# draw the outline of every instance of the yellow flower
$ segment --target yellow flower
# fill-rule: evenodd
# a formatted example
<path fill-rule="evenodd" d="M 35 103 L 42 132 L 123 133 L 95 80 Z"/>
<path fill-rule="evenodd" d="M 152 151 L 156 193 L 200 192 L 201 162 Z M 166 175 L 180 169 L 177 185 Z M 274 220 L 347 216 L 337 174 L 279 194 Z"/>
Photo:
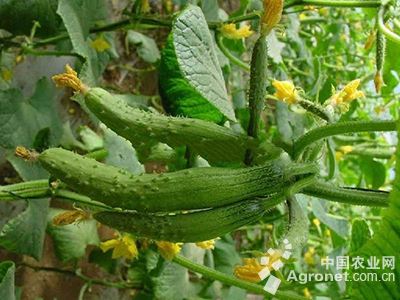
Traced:
<path fill-rule="evenodd" d="M 62 226 L 71 224 L 79 221 L 86 220 L 90 218 L 90 214 L 89 213 L 82 210 L 70 210 L 61 213 L 57 215 L 53 218 L 52 223 L 57 226 Z"/>
<path fill-rule="evenodd" d="M 325 230 L 325 234 L 327 237 L 331 237 L 331 231 L 328 229 Z"/>
<path fill-rule="evenodd" d="M 299 20 L 301 21 L 306 19 L 307 17 L 308 16 L 304 13 L 300 13 L 299 16 Z"/>
<path fill-rule="evenodd" d="M 339 152 L 340 151 L 345 154 L 349 153 L 353 151 L 353 146 L 347 145 L 346 146 L 342 146 L 339 148 Z"/>
<path fill-rule="evenodd" d="M 198 242 L 194 243 L 197 244 L 195 245 L 203 249 L 211 249 L 211 250 L 215 248 L 215 243 L 218 238 L 216 239 L 208 240 L 206 241 Z"/>
<path fill-rule="evenodd" d="M 267 266 L 262 266 L 257 258 L 244 258 L 243 261 L 243 265 L 241 266 L 236 266 L 234 270 L 234 275 L 239 278 L 242 279 L 253 282 L 258 282 L 261 280 L 258 273 Z"/>
<path fill-rule="evenodd" d="M 239 278 L 242 279 L 253 282 L 259 282 L 261 279 L 258 274 L 261 270 L 267 267 L 270 269 L 272 268 L 272 264 L 276 261 L 282 256 L 282 252 L 276 249 L 272 255 L 265 253 L 269 260 L 267 265 L 261 265 L 259 258 L 243 258 L 243 265 L 235 267 L 234 271 L 234 275 Z"/>
<path fill-rule="evenodd" d="M 308 288 L 304 288 L 303 291 L 304 296 L 307 298 L 312 299 L 311 293 L 310 292 Z"/>
<path fill-rule="evenodd" d="M 109 43 L 105 40 L 103 36 L 100 36 L 91 42 L 91 47 L 95 49 L 98 52 L 103 52 L 110 48 L 111 47 Z"/>
<path fill-rule="evenodd" d="M 307 251 L 304 254 L 304 261 L 309 265 L 314 265 L 315 263 L 314 257 L 315 253 L 315 248 L 313 247 L 309 247 Z"/>
<path fill-rule="evenodd" d="M 113 248 L 112 258 L 114 259 L 118 258 L 123 257 L 127 259 L 132 259 L 137 257 L 138 255 L 138 251 L 134 239 L 128 235 L 123 235 L 123 236 L 100 243 L 100 249 L 104 252 L 106 252 Z"/>
<path fill-rule="evenodd" d="M 158 249 L 162 257 L 167 260 L 171 260 L 179 253 L 181 249 L 182 243 L 173 243 L 165 241 L 157 241 L 156 243 L 158 247 Z"/>
<path fill-rule="evenodd" d="M 1 77 L 4 79 L 2 80 L 9 81 L 12 79 L 13 75 L 12 71 L 8 69 L 3 69 L 1 73 Z"/>
<path fill-rule="evenodd" d="M 340 160 L 344 157 L 343 156 L 353 151 L 353 147 L 349 145 L 345 145 L 347 146 L 342 146 L 338 148 L 338 152 L 337 150 L 335 155 L 336 157 L 337 162 L 338 161 Z"/>
<path fill-rule="evenodd" d="M 339 107 L 343 112 L 348 110 L 350 102 L 358 98 L 365 97 L 365 94 L 361 91 L 357 90 L 360 84 L 360 79 L 357 79 L 350 82 L 340 91 L 334 94 L 330 99 L 330 104 L 335 107 Z"/>
<path fill-rule="evenodd" d="M 272 84 L 276 90 L 276 93 L 273 95 L 276 97 L 280 100 L 289 104 L 293 104 L 297 102 L 299 98 L 298 92 L 297 91 L 294 85 L 291 81 L 282 81 L 274 80 L 273 79 Z"/>
<path fill-rule="evenodd" d="M 262 28 L 262 32 L 267 35 L 280 21 L 282 16 L 283 6 L 283 0 L 264 0 L 263 4 L 264 6 L 264 12 L 261 19 Z"/>
<path fill-rule="evenodd" d="M 252 35 L 254 31 L 250 30 L 250 25 L 245 25 L 237 29 L 235 24 L 233 23 L 229 23 L 231 24 L 224 24 L 221 28 L 220 30 L 224 37 L 228 38 L 229 39 L 237 39 L 246 38 Z"/>
<path fill-rule="evenodd" d="M 315 226 L 318 227 L 320 226 L 320 220 L 316 218 L 315 217 L 312 221 Z"/>

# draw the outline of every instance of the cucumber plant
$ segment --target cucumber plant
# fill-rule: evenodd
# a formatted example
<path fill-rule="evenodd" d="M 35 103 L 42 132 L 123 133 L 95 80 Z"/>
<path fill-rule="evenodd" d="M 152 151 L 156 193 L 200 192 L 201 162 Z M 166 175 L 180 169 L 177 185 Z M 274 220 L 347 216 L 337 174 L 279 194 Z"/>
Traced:
<path fill-rule="evenodd" d="M 90 278 L 74 267 L 54 271 L 78 277 L 86 283 L 78 293 L 81 300 L 93 284 L 122 289 L 134 289 L 138 299 L 246 298 L 245 294 L 226 287 L 231 285 L 255 294 L 270 295 L 258 282 L 261 267 L 258 257 L 267 256 L 276 262 L 268 248 L 276 248 L 275 255 L 296 257 L 296 268 L 286 267 L 270 274 L 289 281 L 289 275 L 298 270 L 313 272 L 320 268 L 319 258 L 339 254 L 366 258 L 375 256 L 400 258 L 394 249 L 400 237 L 398 201 L 399 163 L 394 167 L 395 158 L 399 156 L 395 133 L 399 131 L 398 58 L 399 33 L 398 6 L 392 1 L 288 1 L 276 0 L 254 1 L 129 1 L 117 22 L 107 22 L 107 12 L 122 10 L 115 1 L 49 0 L 16 1 L 0 0 L 0 151 L 9 164 L 1 164 L 0 212 L 17 201 L 28 203 L 26 209 L 15 217 L 10 218 L 0 230 L 0 246 L 10 252 L 42 258 L 45 232 L 52 238 L 56 254 L 61 261 L 74 260 L 84 257 L 87 244 L 92 246 L 89 261 L 119 275 L 103 279 Z M 307 299 L 320 296 L 332 298 L 379 299 L 369 293 L 371 286 L 385 299 L 400 299 L 397 282 L 384 281 L 371 283 L 349 282 L 339 289 L 334 283 L 324 281 L 324 290 L 315 282 L 308 282 L 307 286 L 287 285 L 274 295 L 279 299 Z M 21 74 L 31 68 L 15 65 L 32 63 L 25 56 L 70 56 L 75 69 L 67 65 L 63 73 L 39 80 L 33 95 L 26 99 L 30 84 L 21 92 L 17 87 L 26 81 Z M 17 262 L 0 264 L 0 299 L 14 299 L 13 273 Z M 111 228 L 116 237 L 105 241 L 104 230 L 97 231 L 98 226 Z M 54 86 L 67 89 L 63 100 L 54 91 Z M 360 33 L 364 27 L 373 32 L 363 48 L 366 35 Z M 140 37 L 122 47 L 120 40 L 129 41 L 131 36 Z M 121 257 L 125 260 L 116 269 L 114 259 Z M 23 263 L 17 266 L 51 270 Z M 225 284 L 220 287 L 207 280 L 218 280 Z M 349 275 L 357 273 L 356 267 L 350 266 Z M 398 275 L 400 269 L 396 264 L 391 270 Z M 243 267 L 237 259 L 244 256 Z M 374 8 L 360 11 L 355 7 Z M 208 251 L 194 250 L 195 245 Z M 182 255 L 177 254 L 184 243 Z"/>

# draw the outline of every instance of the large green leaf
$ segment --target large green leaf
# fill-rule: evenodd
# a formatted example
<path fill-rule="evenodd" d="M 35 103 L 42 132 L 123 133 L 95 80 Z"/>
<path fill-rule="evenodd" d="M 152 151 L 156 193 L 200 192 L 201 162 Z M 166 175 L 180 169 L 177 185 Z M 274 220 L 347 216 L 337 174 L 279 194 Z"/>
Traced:
<path fill-rule="evenodd" d="M 13 262 L 9 261 L 5 261 L 0 263 L 0 299 L 9 300 L 15 300 L 15 287 L 14 283 L 15 271 L 15 266 Z"/>
<path fill-rule="evenodd" d="M 27 0 L 23 1 L 17 0 L 0 0 L 0 28 L 9 31 L 14 34 L 20 34 L 29 35 L 33 26 L 33 22 L 36 21 L 40 23 L 40 28 L 37 29 L 37 34 L 41 36 L 47 36 L 55 34 L 57 31 L 61 22 L 56 13 L 57 4 L 58 0 Z"/>
<path fill-rule="evenodd" d="M 379 281 L 357 281 L 353 283 L 352 295 L 354 299 L 372 300 L 389 299 L 400 299 L 400 286 L 398 283 L 400 276 L 400 253 L 399 249 L 400 241 L 400 149 L 398 145 L 396 156 L 397 160 L 396 165 L 396 177 L 393 184 L 393 188 L 389 198 L 390 204 L 388 208 L 382 212 L 382 221 L 379 228 L 370 240 L 363 245 L 354 255 L 363 257 L 366 262 L 369 258 L 374 256 L 379 259 L 380 269 L 376 270 L 363 269 L 353 270 L 353 272 L 362 273 L 376 273 Z M 395 257 L 395 269 L 382 269 L 382 260 L 383 256 L 391 256 Z M 385 281 L 382 277 L 382 273 L 394 273 L 396 280 L 392 281 Z"/>
<path fill-rule="evenodd" d="M 164 49 L 160 66 L 160 92 L 162 96 L 164 105 L 169 113 L 176 115 L 181 115 L 218 122 L 223 121 L 223 115 L 229 119 L 235 120 L 235 116 L 231 103 L 229 102 L 224 79 L 218 60 L 213 40 L 206 21 L 200 8 L 195 6 L 188 6 L 175 20 L 172 32 Z"/>
<path fill-rule="evenodd" d="M 62 131 L 62 127 L 54 99 L 54 86 L 50 83 L 48 79 L 44 78 L 37 82 L 35 91 L 30 99 L 24 99 L 20 90 L 12 89 L 0 91 L 0 147 L 8 149 L 13 149 L 18 145 L 22 145 L 28 147 L 32 147 L 34 143 L 35 138 L 39 131 L 48 128 L 49 130 L 47 143 L 50 145 L 56 145 L 61 137 Z"/>
<path fill-rule="evenodd" d="M 145 61 L 151 63 L 156 63 L 160 58 L 160 53 L 156 43 L 153 39 L 139 32 L 133 31 L 134 30 L 129 30 L 126 38 L 128 43 L 136 47 L 137 54 Z"/>
<path fill-rule="evenodd" d="M 85 253 L 87 245 L 99 245 L 99 237 L 98 237 L 96 221 L 92 220 L 88 220 L 64 226 L 56 226 L 52 224 L 53 217 L 65 211 L 58 209 L 51 209 L 48 215 L 48 231 L 54 241 L 55 247 L 55 252 L 58 258 L 62 261 L 68 261 L 82 257 Z"/>
<path fill-rule="evenodd" d="M 85 60 L 80 75 L 83 81 L 88 85 L 94 85 L 101 74 L 104 67 L 104 55 L 97 53 L 94 49 L 90 47 L 90 41 L 88 38 L 89 32 L 89 28 L 93 25 L 93 21 L 97 20 L 97 15 L 103 16 L 104 0 L 92 0 L 88 1 L 76 0 L 59 0 L 57 12 L 62 19 L 69 35 L 73 48 L 74 52 L 79 55 Z"/>
<path fill-rule="evenodd" d="M 34 199 L 33 202 L 29 204 L 26 210 L 5 224 L 0 233 L 0 245 L 10 251 L 16 253 L 29 255 L 38 260 L 41 259 L 46 226 L 47 221 L 46 221 L 49 205 L 49 201 L 45 199 Z"/>

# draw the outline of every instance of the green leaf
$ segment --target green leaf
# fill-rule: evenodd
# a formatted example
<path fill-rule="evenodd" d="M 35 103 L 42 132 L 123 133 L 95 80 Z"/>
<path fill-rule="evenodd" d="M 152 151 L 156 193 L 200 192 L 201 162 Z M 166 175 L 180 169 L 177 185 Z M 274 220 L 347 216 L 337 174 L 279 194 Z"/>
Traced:
<path fill-rule="evenodd" d="M 312 210 L 315 216 L 323 223 L 338 234 L 341 238 L 346 238 L 348 235 L 349 227 L 348 229 L 348 224 L 347 220 L 332 217 L 327 214 L 328 209 L 325 201 L 322 201 L 318 199 L 313 199 L 312 202 Z"/>
<path fill-rule="evenodd" d="M 214 259 L 215 269 L 221 272 L 232 275 L 233 273 L 234 266 L 241 263 L 241 259 L 235 248 L 233 240 L 230 235 L 226 235 L 221 239 L 216 241 L 215 249 L 213 251 L 213 255 Z"/>
<path fill-rule="evenodd" d="M 158 276 L 152 278 L 154 297 L 155 299 L 164 300 L 168 300 L 172 299 L 177 300 L 185 299 L 188 292 L 189 280 L 189 275 L 187 269 L 179 265 L 169 261 L 165 261 L 162 270 Z"/>
<path fill-rule="evenodd" d="M 355 219 L 352 224 L 351 240 L 350 247 L 350 252 L 354 252 L 361 248 L 371 237 L 371 232 L 367 223 L 364 219 Z"/>
<path fill-rule="evenodd" d="M 9 300 L 15 300 L 15 287 L 14 283 L 15 271 L 15 266 L 13 262 L 11 261 L 4 261 L 0 263 L 0 299 Z"/>
<path fill-rule="evenodd" d="M 131 30 L 129 30 L 126 38 L 128 43 L 132 45 L 136 46 L 136 50 L 139 56 L 140 57 L 145 61 L 149 63 L 156 63 L 160 58 L 160 53 L 156 43 L 153 39 L 141 33 Z"/>
<path fill-rule="evenodd" d="M 105 17 L 104 14 L 104 0 L 92 0 L 88 1 L 76 0 L 59 0 L 57 11 L 58 15 L 61 17 L 69 35 L 73 48 L 74 52 L 82 57 L 85 61 L 82 67 L 80 74 L 81 79 L 89 86 L 93 86 L 100 76 L 105 65 L 107 54 L 97 53 L 94 49 L 90 47 L 90 41 L 88 38 L 90 25 L 91 27 L 95 21 L 99 21 L 99 16 Z"/>
<path fill-rule="evenodd" d="M 363 157 L 363 158 L 359 160 L 360 164 L 360 167 L 364 175 L 365 175 L 365 179 L 367 186 L 372 188 L 373 189 L 378 189 L 385 183 L 386 175 L 386 169 L 384 165 L 380 162 L 368 157 Z"/>
<path fill-rule="evenodd" d="M 48 231 L 54 242 L 56 256 L 62 261 L 67 261 L 80 258 L 84 256 L 87 245 L 99 245 L 99 239 L 97 231 L 96 220 L 86 220 L 81 222 L 63 226 L 56 226 L 52 224 L 53 217 L 65 211 L 60 209 L 50 209 L 47 220 L 48 224 Z"/>
<path fill-rule="evenodd" d="M 56 15 L 57 1 L 59 0 L 28 0 L 24 1 L 14 0 L 2 0 L 0 3 L 0 28 L 8 31 L 14 34 L 20 34 L 29 35 L 33 26 L 34 21 L 40 22 L 40 26 L 36 32 L 38 36 L 48 36 L 56 34 L 61 24 L 59 17 Z"/>
<path fill-rule="evenodd" d="M 28 147 L 32 147 L 36 136 L 39 131 L 46 128 L 50 130 L 48 143 L 51 145 L 56 145 L 61 137 L 62 131 L 62 126 L 57 111 L 56 104 L 54 100 L 54 87 L 45 77 L 37 82 L 35 91 L 30 99 L 24 99 L 20 90 L 12 89 L 0 91 L 0 147 L 8 149 L 12 149 L 19 145 Z"/>
<path fill-rule="evenodd" d="M 235 120 L 234 112 L 231 104 L 228 99 L 224 78 L 218 60 L 213 40 L 209 31 L 207 23 L 200 8 L 195 6 L 189 5 L 178 17 L 175 21 L 172 32 L 164 49 L 160 66 L 160 78 L 164 78 L 160 82 L 160 92 L 163 99 L 163 103 L 169 113 L 176 115 L 181 115 L 213 121 L 219 123 L 223 121 L 223 115 L 232 120 Z"/>
<path fill-rule="evenodd" d="M 104 132 L 104 141 L 105 147 L 108 151 L 108 155 L 105 161 L 107 165 L 111 165 L 122 168 L 134 174 L 140 174 L 144 172 L 144 168 L 142 164 L 138 160 L 135 149 L 132 146 L 130 142 L 119 136 L 111 130 L 102 125 Z"/>
<path fill-rule="evenodd" d="M 9 251 L 20 254 L 24 254 L 32 256 L 37 260 L 41 259 L 45 234 L 47 213 L 48 213 L 49 201 L 45 199 L 35 199 L 30 201 L 26 210 L 6 223 L 3 227 L 0 233 L 0 245 Z"/>
<path fill-rule="evenodd" d="M 352 299 L 374 300 L 387 299 L 400 299 L 400 287 L 398 283 L 398 278 L 400 278 L 400 264 L 398 263 L 400 259 L 400 253 L 399 249 L 400 241 L 400 148 L 398 143 L 396 155 L 396 177 L 393 184 L 393 188 L 389 198 L 390 204 L 388 208 L 382 212 L 382 220 L 379 229 L 374 233 L 373 237 L 364 244 L 355 254 L 356 255 L 364 258 L 365 261 L 373 256 L 380 260 L 380 267 L 383 256 L 393 256 L 395 260 L 395 270 L 381 268 L 377 270 L 362 269 L 354 270 L 352 272 L 363 273 L 373 273 L 377 274 L 378 281 L 371 282 L 367 281 L 359 281 L 353 282 Z M 396 279 L 393 281 L 384 281 L 382 277 L 382 273 L 393 273 Z"/>

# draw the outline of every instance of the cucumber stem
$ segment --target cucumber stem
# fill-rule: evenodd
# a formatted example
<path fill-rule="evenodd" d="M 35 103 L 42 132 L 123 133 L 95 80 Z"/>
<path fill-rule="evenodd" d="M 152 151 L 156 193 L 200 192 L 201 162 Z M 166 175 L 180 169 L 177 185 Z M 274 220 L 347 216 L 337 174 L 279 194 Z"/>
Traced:
<path fill-rule="evenodd" d="M 296 0 L 287 4 L 284 8 L 285 9 L 286 9 L 293 6 L 302 5 L 322 6 L 325 7 L 378 7 L 381 5 L 381 1 L 367 0 Z"/>
<path fill-rule="evenodd" d="M 357 121 L 343 122 L 334 124 L 330 124 L 325 126 L 316 128 L 311 130 L 299 138 L 295 141 L 292 147 L 292 156 L 295 160 L 299 158 L 305 148 L 315 142 L 321 139 L 331 136 L 348 133 L 352 133 L 374 131 L 396 131 L 397 121 L 384 121 L 378 120 L 380 121 Z"/>
<path fill-rule="evenodd" d="M 247 72 L 251 71 L 250 70 L 250 66 L 246 63 L 241 60 L 235 56 L 227 49 L 223 43 L 223 38 L 221 34 L 216 33 L 216 38 L 217 44 L 222 53 L 227 57 L 232 64 L 236 65 L 241 68 Z"/>
<path fill-rule="evenodd" d="M 389 193 L 388 192 L 375 190 L 361 189 L 350 188 L 342 187 L 337 187 L 333 185 L 319 181 L 314 184 L 307 187 L 300 192 L 302 193 L 311 196 L 331 201 L 348 204 L 365 206 L 382 207 L 387 207 L 389 204 L 389 199 L 388 201 Z"/>
<path fill-rule="evenodd" d="M 271 296 L 268 292 L 263 289 L 263 286 L 253 283 L 238 279 L 234 277 L 205 266 L 196 263 L 192 261 L 181 255 L 177 255 L 173 258 L 173 262 L 174 262 L 186 268 L 191 271 L 198 273 L 208 278 L 219 281 L 227 285 L 235 286 L 253 293 L 262 295 Z M 274 296 L 279 299 L 298 300 L 306 300 L 307 298 L 288 292 L 277 291 Z"/>

